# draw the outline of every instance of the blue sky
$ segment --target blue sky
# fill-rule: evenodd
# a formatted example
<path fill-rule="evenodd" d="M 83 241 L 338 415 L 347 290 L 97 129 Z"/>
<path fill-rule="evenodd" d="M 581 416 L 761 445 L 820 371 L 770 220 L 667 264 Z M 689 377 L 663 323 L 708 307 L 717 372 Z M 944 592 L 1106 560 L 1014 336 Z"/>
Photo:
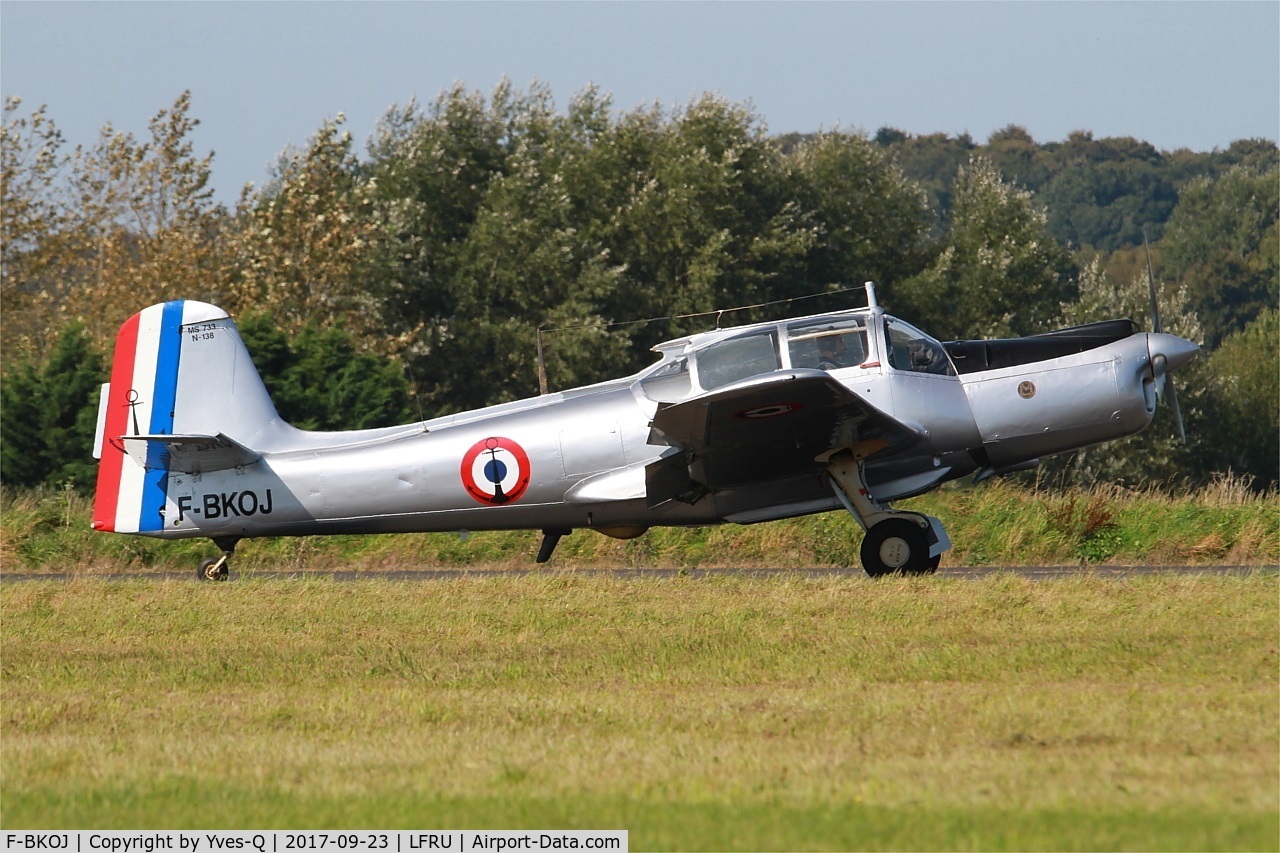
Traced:
<path fill-rule="evenodd" d="M 343 111 L 353 134 L 363 142 L 387 108 L 415 96 L 425 103 L 456 82 L 487 93 L 504 75 L 522 90 L 534 79 L 548 83 L 560 104 L 591 82 L 610 92 L 619 111 L 658 101 L 676 108 L 706 90 L 752 105 L 772 133 L 839 127 L 870 132 L 888 124 L 911 133 L 970 133 L 979 141 L 1008 124 L 1022 124 L 1039 141 L 1060 140 L 1074 130 L 1091 130 L 1097 136 L 1135 136 L 1164 150 L 1224 148 L 1239 137 L 1280 137 L 1280 3 L 1274 2 L 514 2 L 4 2 L 0 2 L 0 89 L 32 106 L 44 103 L 71 143 L 91 143 L 104 122 L 145 137 L 148 119 L 185 89 L 193 91 L 193 114 L 203 122 L 195 139 L 200 154 L 215 150 L 214 179 L 220 200 L 231 202 L 246 181 L 262 182 L 285 145 L 302 145 L 324 119 Z"/>

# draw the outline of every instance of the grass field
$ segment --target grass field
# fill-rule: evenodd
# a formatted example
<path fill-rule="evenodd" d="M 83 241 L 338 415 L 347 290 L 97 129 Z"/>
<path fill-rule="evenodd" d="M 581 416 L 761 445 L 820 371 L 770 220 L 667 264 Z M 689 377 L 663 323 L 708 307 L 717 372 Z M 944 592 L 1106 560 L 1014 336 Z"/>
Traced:
<path fill-rule="evenodd" d="M 1251 493 L 1240 480 L 1225 480 L 1209 488 L 1183 494 L 1102 486 L 1090 490 L 1040 491 L 997 480 L 975 488 L 944 488 L 901 505 L 942 518 L 956 547 L 942 558 L 949 566 L 1022 565 L 1280 565 L 1280 495 Z M 764 524 L 693 529 L 655 529 L 635 540 L 621 542 L 582 530 L 562 540 L 551 565 L 558 568 L 593 567 L 695 568 L 765 566 L 791 568 L 859 565 L 860 529 L 846 512 L 831 513 Z M 73 572 L 89 574 L 159 570 L 194 571 L 201 559 L 218 553 L 207 540 L 165 541 L 97 533 L 90 529 L 90 498 L 72 491 L 18 492 L 0 489 L 0 570 L 8 573 Z M 540 539 L 535 532 L 481 532 L 464 538 L 455 533 L 372 536 L 309 537 L 242 542 L 235 557 L 237 571 L 467 567 L 530 567 Z"/>
<path fill-rule="evenodd" d="M 927 579 L 673 577 L 629 580 L 555 572 L 525 576 L 477 575 L 430 583 L 241 580 L 227 584 L 85 579 L 0 586 L 2 815 L 4 827 L 627 828 L 633 849 L 1279 849 L 1280 840 L 1280 610 L 1276 575 L 1099 577 L 1033 582 L 1002 574 L 979 581 Z"/>

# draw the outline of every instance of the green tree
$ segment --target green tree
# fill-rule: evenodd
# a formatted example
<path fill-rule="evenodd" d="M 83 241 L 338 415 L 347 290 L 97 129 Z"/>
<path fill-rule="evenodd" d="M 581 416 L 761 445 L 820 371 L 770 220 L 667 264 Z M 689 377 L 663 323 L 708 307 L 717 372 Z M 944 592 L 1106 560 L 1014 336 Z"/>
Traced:
<path fill-rule="evenodd" d="M 898 293 L 919 323 L 941 338 L 988 338 L 1014 336 L 1046 330 L 1058 314 L 1060 304 L 1074 297 L 1073 265 L 1069 255 L 1046 230 L 1046 213 L 1030 193 L 1005 182 L 990 161 L 976 156 L 957 176 L 951 228 L 940 245 L 936 258 L 921 274 L 903 283 Z"/>
<path fill-rule="evenodd" d="M 106 379 L 101 355 L 91 344 L 83 326 L 73 323 L 63 328 L 42 362 L 27 356 L 8 366 L 0 380 L 0 429 L 4 439 L 0 447 L 0 479 L 10 486 L 58 485 L 68 483 L 82 489 L 91 489 L 95 480 L 96 465 L 92 457 L 100 385 Z"/>
<path fill-rule="evenodd" d="M 816 234 L 809 255 L 807 291 L 831 284 L 859 285 L 870 279 L 882 287 L 881 296 L 893 300 L 896 283 L 920 271 L 924 261 L 922 250 L 931 220 L 925 193 L 885 156 L 883 151 L 860 135 L 829 133 L 812 136 L 788 158 L 788 164 L 800 178 L 796 191 L 803 209 L 812 213 Z"/>
<path fill-rule="evenodd" d="M 974 152 L 974 156 L 983 157 L 991 162 L 996 170 L 1012 184 L 1034 192 L 1045 185 L 1053 171 L 1052 164 L 1044 156 L 1045 146 L 1038 144 L 1027 130 L 1019 125 L 1011 124 L 990 134 L 986 146 Z"/>
<path fill-rule="evenodd" d="M 53 316 L 56 283 L 69 255 L 60 241 L 66 215 L 60 182 L 68 158 L 62 153 L 63 137 L 43 105 L 28 114 L 21 113 L 21 98 L 6 97 L 4 107 L 4 121 L 0 133 L 0 311 L 4 317 L 3 355 L 7 359 L 24 352 L 38 354 Z"/>
<path fill-rule="evenodd" d="M 197 158 L 191 137 L 200 122 L 191 115 L 191 95 L 186 91 L 149 121 L 149 138 L 143 142 L 106 124 L 94 145 L 63 156 L 61 136 L 41 108 L 28 117 L 17 116 L 18 99 L 7 99 L 3 146 L 3 179 L 5 355 L 24 348 L 38 353 L 70 319 L 84 323 L 93 340 L 104 346 L 127 317 L 146 304 L 182 297 L 219 301 L 225 279 L 221 235 L 227 212 L 213 201 L 210 180 L 213 153 Z"/>
<path fill-rule="evenodd" d="M 767 138 L 760 120 L 748 108 L 706 95 L 668 116 L 656 106 L 623 115 L 596 152 L 595 163 L 613 209 L 600 227 L 610 258 L 625 265 L 625 277 L 601 311 L 616 320 L 695 313 L 762 302 L 819 289 L 809 278 L 809 253 L 818 238 L 819 224 L 799 198 L 777 147 Z M 705 316 L 635 328 L 630 335 L 639 353 L 661 340 L 709 327 Z M 730 315 L 729 322 L 745 322 L 753 316 L 741 312 Z"/>
<path fill-rule="evenodd" d="M 227 211 L 215 203 L 210 183 L 213 154 L 197 157 L 191 137 L 200 122 L 191 115 L 191 94 L 187 90 L 149 121 L 149 138 L 143 142 L 107 124 L 93 147 L 76 151 L 71 160 L 69 180 L 73 215 L 67 225 L 69 248 L 80 260 L 75 272 L 64 281 L 60 305 L 63 315 L 84 322 L 93 338 L 105 345 L 115 334 L 121 323 L 143 306 L 176 298 L 188 298 L 224 302 L 225 262 L 223 234 Z"/>
<path fill-rule="evenodd" d="M 876 135 L 876 143 L 886 149 L 889 156 L 905 175 L 926 193 L 929 208 L 932 213 L 931 236 L 935 239 L 939 238 L 949 229 L 955 181 L 958 171 L 972 158 L 976 145 L 968 133 L 953 138 L 941 133 L 913 137 L 890 128 L 882 128 Z"/>
<path fill-rule="evenodd" d="M 411 346 L 410 354 L 420 358 L 435 351 L 438 340 L 454 337 L 447 325 L 454 312 L 450 292 L 467 234 L 477 218 L 491 179 L 503 173 L 517 132 L 512 116 L 519 110 L 520 99 L 505 79 L 494 91 L 490 105 L 480 93 L 470 93 L 460 84 L 441 94 L 424 111 L 414 102 L 389 110 L 375 130 L 370 146 L 369 178 L 377 201 L 384 238 L 377 253 L 380 308 L 390 333 Z"/>
<path fill-rule="evenodd" d="M 1229 335 L 1208 360 L 1205 417 L 1196 427 L 1211 470 L 1251 476 L 1257 489 L 1275 489 L 1280 483 L 1280 374 L 1276 371 L 1280 358 L 1280 315 L 1274 307 L 1265 310 L 1242 331 Z"/>
<path fill-rule="evenodd" d="M 355 338 L 336 327 L 323 328 L 316 322 L 306 324 L 293 336 L 288 335 L 268 312 L 252 312 L 240 318 L 236 324 L 281 417 L 298 428 L 326 430 L 359 429 L 400 424 L 414 419 L 409 401 L 409 387 L 399 362 L 368 351 L 361 351 Z"/>
<path fill-rule="evenodd" d="M 571 161 L 582 153 L 566 145 L 553 154 L 536 155 L 522 147 L 511 155 L 508 173 L 495 179 L 460 254 L 458 272 L 450 287 L 454 312 L 449 326 L 457 335 L 439 346 L 450 361 L 472 365 L 471 369 L 434 379 L 434 392 L 463 408 L 532 394 L 536 386 L 533 355 L 539 326 L 558 330 L 546 338 L 549 381 L 558 388 L 595 381 L 603 364 L 626 362 L 626 335 L 605 335 L 600 306 L 619 285 L 621 270 L 575 212 L 575 200 L 564 186 L 579 167 Z"/>
<path fill-rule="evenodd" d="M 595 380 L 602 364 L 624 360 L 625 338 L 602 335 L 601 299 L 617 285 L 619 271 L 593 229 L 596 193 L 586 161 L 597 133 L 608 124 L 608 102 L 590 90 L 572 101 L 568 116 L 556 115 L 548 89 L 538 86 L 519 96 L 505 83 L 494 92 L 491 103 L 457 89 L 441 96 L 426 116 L 411 106 L 388 115 L 377 135 L 373 175 L 388 228 L 384 254 L 385 312 L 400 333 L 413 340 L 405 355 L 413 362 L 422 394 L 436 411 L 448 412 L 533 394 L 537 384 L 534 355 L 538 327 L 559 329 L 548 342 L 548 372 L 555 387 Z M 455 174 L 468 174 L 474 183 L 463 189 L 438 169 L 451 165 Z"/>
<path fill-rule="evenodd" d="M 247 186 L 239 204 L 235 235 L 234 303 L 228 308 L 267 310 L 289 333 L 297 333 L 312 322 L 325 327 L 342 321 L 354 332 L 371 341 L 381 337 L 380 300 L 366 284 L 380 231 L 372 199 L 374 187 L 360 178 L 350 134 L 341 128 L 345 118 L 340 113 L 336 120 L 325 122 L 303 151 L 290 151 L 282 156 L 273 181 L 259 191 Z"/>
<path fill-rule="evenodd" d="M 708 95 L 670 114 L 655 105 L 614 117 L 609 99 L 591 88 L 573 97 L 566 114 L 558 113 L 545 86 L 517 94 L 504 82 L 488 100 L 456 89 L 441 96 L 425 115 L 412 107 L 389 114 L 376 136 L 372 174 L 385 215 L 385 310 L 399 333 L 412 337 L 407 353 L 432 405 L 446 411 L 528 395 L 536 385 L 533 355 L 537 328 L 559 329 L 546 341 L 552 385 L 593 381 L 633 370 L 650 360 L 645 351 L 660 340 L 707 326 L 707 318 L 623 326 L 605 334 L 606 323 L 689 314 L 808 292 L 819 224 L 797 196 L 798 177 L 751 111 Z"/>
<path fill-rule="evenodd" d="M 1153 321 L 1148 270 L 1144 265 L 1137 274 L 1125 281 L 1120 281 L 1108 273 L 1099 255 L 1082 267 L 1077 278 L 1075 300 L 1062 304 L 1054 326 L 1067 326 L 1118 318 L 1133 318 L 1140 329 L 1152 330 Z M 1202 326 L 1185 286 L 1170 283 L 1156 276 L 1156 289 L 1163 331 L 1197 342 L 1203 339 Z"/>
<path fill-rule="evenodd" d="M 1038 194 L 1049 211 L 1047 226 L 1056 239 L 1065 244 L 1111 252 L 1127 245 L 1141 245 L 1144 227 L 1154 224 L 1149 237 L 1159 239 L 1160 225 L 1168 219 L 1176 204 L 1177 194 L 1166 169 L 1162 168 L 1158 153 L 1150 149 L 1157 162 L 1132 159 L 1095 161 L 1087 160 L 1057 173 Z"/>
<path fill-rule="evenodd" d="M 1204 325 L 1207 345 L 1215 348 L 1227 334 L 1241 330 L 1264 310 L 1275 306 L 1280 295 L 1280 168 L 1273 167 L 1264 171 L 1249 167 L 1234 167 L 1217 179 L 1201 178 L 1193 181 L 1184 189 L 1169 224 L 1162 245 L 1169 275 L 1185 284 Z"/>
<path fill-rule="evenodd" d="M 1074 131 L 1064 141 L 1037 143 L 1023 127 L 1011 125 L 993 133 L 986 145 L 976 146 L 966 133 L 953 138 L 943 134 L 913 136 L 891 128 L 881 128 L 874 137 L 906 174 L 926 191 L 935 216 L 933 235 L 937 239 L 949 228 L 957 169 L 975 155 L 987 157 L 1009 182 L 1034 193 L 1047 208 L 1047 230 L 1062 244 L 1108 252 L 1142 246 L 1144 229 L 1151 240 L 1158 240 L 1177 203 L 1178 191 L 1197 178 L 1216 179 L 1235 165 L 1265 171 L 1280 161 L 1280 150 L 1272 140 L 1238 140 L 1224 150 L 1159 152 L 1151 144 L 1128 137 L 1095 139 L 1089 130 Z M 789 149 L 800 145 L 807 137 L 795 134 L 785 138 Z"/>

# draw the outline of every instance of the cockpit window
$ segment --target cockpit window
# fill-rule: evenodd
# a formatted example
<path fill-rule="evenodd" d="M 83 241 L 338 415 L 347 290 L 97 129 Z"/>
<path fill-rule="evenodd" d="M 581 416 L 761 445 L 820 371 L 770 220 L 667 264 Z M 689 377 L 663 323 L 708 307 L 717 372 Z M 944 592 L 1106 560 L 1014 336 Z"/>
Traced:
<path fill-rule="evenodd" d="M 818 321 L 808 320 L 788 326 L 788 347 L 792 367 L 811 368 L 830 370 L 860 365 L 867 360 L 867 342 L 864 316 L 827 318 Z"/>
<path fill-rule="evenodd" d="M 893 317 L 887 317 L 886 332 L 888 343 L 888 359 L 890 367 L 901 370 L 939 375 L 956 375 L 955 369 L 945 351 L 939 342 L 908 324 Z"/>
<path fill-rule="evenodd" d="M 775 331 L 768 331 L 720 341 L 701 350 L 696 355 L 699 383 L 703 389 L 710 390 L 746 378 L 780 369 L 780 364 Z"/>

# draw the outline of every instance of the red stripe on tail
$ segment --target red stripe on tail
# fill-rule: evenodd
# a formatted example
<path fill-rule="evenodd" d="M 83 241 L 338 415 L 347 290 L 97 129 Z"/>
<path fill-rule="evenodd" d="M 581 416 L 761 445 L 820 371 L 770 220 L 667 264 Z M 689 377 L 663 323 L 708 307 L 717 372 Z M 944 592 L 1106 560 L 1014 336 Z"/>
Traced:
<path fill-rule="evenodd" d="M 140 315 L 135 314 L 121 326 L 116 338 L 104 430 L 102 438 L 92 525 L 94 530 L 115 531 L 122 468 L 125 454 L 119 437 L 130 432 L 129 417 L 131 408 L 127 397 L 133 383 Z"/>

